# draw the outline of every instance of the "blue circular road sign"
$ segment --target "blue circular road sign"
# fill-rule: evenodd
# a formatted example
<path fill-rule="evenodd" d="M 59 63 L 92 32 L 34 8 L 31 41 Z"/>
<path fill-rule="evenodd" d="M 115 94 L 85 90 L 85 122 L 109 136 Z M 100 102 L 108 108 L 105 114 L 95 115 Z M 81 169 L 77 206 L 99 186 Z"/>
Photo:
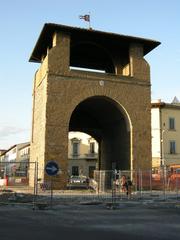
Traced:
<path fill-rule="evenodd" d="M 58 173 L 59 169 L 59 167 L 57 163 L 53 161 L 50 161 L 46 164 L 45 169 L 46 173 L 50 176 L 54 176 Z"/>

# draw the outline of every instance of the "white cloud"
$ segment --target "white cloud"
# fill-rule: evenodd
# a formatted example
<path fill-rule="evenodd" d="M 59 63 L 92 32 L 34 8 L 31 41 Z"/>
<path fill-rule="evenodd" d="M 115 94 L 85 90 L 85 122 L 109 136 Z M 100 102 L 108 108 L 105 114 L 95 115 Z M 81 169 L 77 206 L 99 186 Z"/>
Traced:
<path fill-rule="evenodd" d="M 18 134 L 29 130 L 27 129 L 22 128 L 11 126 L 4 126 L 0 127 L 0 138 L 4 138 L 8 137 L 12 135 Z"/>
<path fill-rule="evenodd" d="M 26 128 L 16 127 L 12 125 L 4 124 L 1 123 L 0 130 L 0 149 L 7 149 L 12 146 L 19 143 L 28 142 L 30 139 L 30 129 Z"/>

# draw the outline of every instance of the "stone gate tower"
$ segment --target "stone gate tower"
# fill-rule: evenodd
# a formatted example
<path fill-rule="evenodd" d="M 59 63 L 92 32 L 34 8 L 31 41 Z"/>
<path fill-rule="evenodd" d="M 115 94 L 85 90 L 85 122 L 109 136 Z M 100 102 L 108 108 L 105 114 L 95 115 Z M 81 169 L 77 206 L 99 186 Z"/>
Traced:
<path fill-rule="evenodd" d="M 87 29 L 83 29 L 67 26 L 48 23 L 44 25 L 41 33 L 30 58 L 31 62 L 42 63 L 34 78 L 33 101 L 32 131 L 31 148 L 31 161 L 38 161 L 39 165 L 39 177 L 44 180 L 49 180 L 44 170 L 45 165 L 48 161 L 55 160 L 59 165 L 61 170 L 60 174 L 54 177 L 58 184 L 65 186 L 67 177 L 68 151 L 68 131 L 80 131 L 89 134 L 97 140 L 99 144 L 99 169 L 108 170 L 113 168 L 120 169 L 147 169 L 151 168 L 151 132 L 150 111 L 151 107 L 150 70 L 148 63 L 145 61 L 144 56 L 161 43 L 156 41 Z"/>

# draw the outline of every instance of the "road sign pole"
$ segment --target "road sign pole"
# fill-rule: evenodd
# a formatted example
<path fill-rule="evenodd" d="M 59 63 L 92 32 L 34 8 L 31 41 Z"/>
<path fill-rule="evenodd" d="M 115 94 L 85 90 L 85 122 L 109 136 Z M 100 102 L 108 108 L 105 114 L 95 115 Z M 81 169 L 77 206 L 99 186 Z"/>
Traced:
<path fill-rule="evenodd" d="M 36 191 L 37 185 L 37 162 L 34 162 L 34 167 L 33 165 L 34 169 L 34 186 L 33 201 L 33 210 L 35 210 L 36 201 L 37 195 L 37 189 Z"/>
<path fill-rule="evenodd" d="M 50 183 L 51 187 L 51 193 L 50 204 L 52 210 L 53 202 L 53 186 L 52 177 L 50 177 L 51 179 Z"/>
<path fill-rule="evenodd" d="M 54 161 L 50 161 L 46 164 L 45 169 L 46 173 L 50 176 L 50 183 L 51 187 L 50 192 L 51 196 L 50 197 L 50 205 L 52 209 L 53 201 L 53 181 L 52 177 L 58 174 L 59 170 L 59 168 L 58 164 Z"/>
<path fill-rule="evenodd" d="M 59 171 L 59 167 L 57 163 L 53 161 L 50 161 L 46 164 L 45 169 L 46 173 L 50 176 L 53 176 L 57 175 L 58 171 Z"/>

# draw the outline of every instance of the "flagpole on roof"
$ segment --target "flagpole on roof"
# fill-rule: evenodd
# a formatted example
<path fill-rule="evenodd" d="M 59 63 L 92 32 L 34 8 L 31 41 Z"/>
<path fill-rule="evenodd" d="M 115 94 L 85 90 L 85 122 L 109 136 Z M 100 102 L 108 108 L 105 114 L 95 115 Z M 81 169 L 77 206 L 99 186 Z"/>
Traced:
<path fill-rule="evenodd" d="M 89 29 L 91 29 L 90 16 L 90 11 L 89 14 L 81 15 L 79 15 L 79 18 L 85 20 L 83 21 L 87 21 L 89 26 Z"/>
<path fill-rule="evenodd" d="M 91 25 L 90 20 L 91 20 L 90 15 L 90 11 L 89 13 L 89 29 L 91 29 Z"/>

